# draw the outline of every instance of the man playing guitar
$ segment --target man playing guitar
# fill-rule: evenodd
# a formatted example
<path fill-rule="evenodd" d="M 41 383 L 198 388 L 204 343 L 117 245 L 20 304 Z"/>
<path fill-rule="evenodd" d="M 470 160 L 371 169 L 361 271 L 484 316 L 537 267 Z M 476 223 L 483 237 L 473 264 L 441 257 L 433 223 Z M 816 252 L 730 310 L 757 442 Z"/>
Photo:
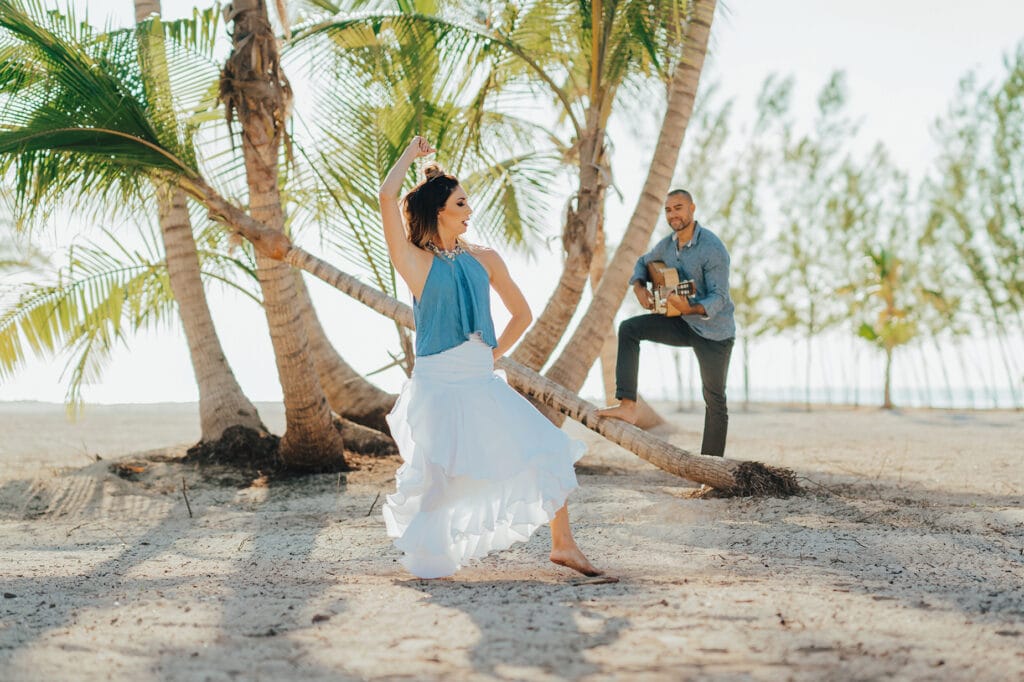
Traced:
<path fill-rule="evenodd" d="M 695 206 L 689 191 L 677 189 L 669 192 L 665 205 L 666 217 L 673 233 L 657 243 L 652 250 L 639 258 L 630 282 L 641 306 L 647 310 L 655 310 L 656 297 L 646 286 L 657 271 L 666 272 L 665 267 L 676 270 L 683 295 L 670 291 L 666 298 L 666 310 L 633 317 L 622 322 L 619 329 L 616 375 L 616 395 L 619 405 L 599 410 L 600 415 L 635 423 L 637 416 L 637 386 L 640 341 L 647 340 L 674 346 L 693 347 L 699 365 L 706 408 L 701 454 L 724 456 L 728 422 L 726 395 L 726 379 L 735 335 L 734 306 L 729 293 L 729 255 L 723 243 L 717 236 L 694 219 Z M 686 291 L 686 280 L 692 280 L 692 288 Z"/>

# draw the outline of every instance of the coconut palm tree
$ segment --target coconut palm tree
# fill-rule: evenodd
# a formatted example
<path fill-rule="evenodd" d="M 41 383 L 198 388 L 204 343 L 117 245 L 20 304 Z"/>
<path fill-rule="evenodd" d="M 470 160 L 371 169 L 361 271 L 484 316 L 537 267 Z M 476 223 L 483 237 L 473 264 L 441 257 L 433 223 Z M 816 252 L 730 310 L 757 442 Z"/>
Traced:
<path fill-rule="evenodd" d="M 140 46 L 134 31 L 95 36 L 88 27 L 49 13 L 36 2 L 17 3 L 6 0 L 0 3 L 0 31 L 11 56 L 0 67 L 4 98 L 3 129 L 0 133 L 0 159 L 16 180 L 15 191 L 25 208 L 45 207 L 71 192 L 90 193 L 90 199 L 115 199 L 120 206 L 140 199 L 154 180 L 181 188 L 220 218 L 237 210 L 205 178 L 191 140 L 204 118 L 189 112 L 181 117 L 159 105 L 158 89 L 140 65 Z M 303 349 L 305 337 L 296 318 L 288 313 L 287 301 L 267 300 L 273 335 L 280 342 L 275 354 L 284 358 L 281 378 L 286 400 L 287 429 L 280 451 L 288 463 L 299 468 L 322 468 L 343 462 L 342 444 Z M 284 110 L 261 108 L 263 101 L 251 99 L 254 73 L 263 78 L 273 71 L 274 59 L 267 62 L 249 45 L 236 52 L 222 82 L 232 108 L 247 125 L 242 148 L 254 179 L 250 202 L 255 213 L 272 221 L 276 212 L 274 199 L 258 193 L 267 186 L 267 174 L 275 175 L 271 196 L 276 190 L 276 161 L 269 158 L 270 149 L 278 140 L 272 127 L 250 132 L 248 126 L 269 123 L 265 116 L 280 116 Z M 191 75 L 178 90 L 205 104 L 210 102 L 209 78 L 187 70 Z M 265 7 L 242 7 L 247 24 L 258 31 L 265 21 Z M 280 283 L 287 297 L 290 273 L 272 269 L 265 277 L 271 290 Z M 274 39 L 265 32 L 255 42 L 264 48 Z M 246 71 L 246 66 L 268 66 L 269 71 Z M 305 367 L 295 367 L 305 357 Z"/>
<path fill-rule="evenodd" d="M 893 355 L 896 348 L 909 342 L 918 333 L 918 327 L 905 304 L 898 299 L 902 297 L 907 279 L 904 262 L 885 247 L 873 247 L 867 252 L 876 282 L 868 288 L 871 298 L 877 302 L 878 312 L 873 321 L 862 321 L 858 328 L 858 335 L 882 349 L 885 354 L 883 408 L 892 410 L 891 384 Z"/>
<path fill-rule="evenodd" d="M 217 441 L 229 426 L 240 426 L 262 432 L 267 432 L 255 407 L 243 393 L 229 365 L 213 323 L 200 276 L 200 268 L 186 196 L 179 187 L 156 185 L 158 217 L 166 258 L 169 283 L 179 310 L 199 391 L 201 442 Z M 139 26 L 140 57 L 148 66 L 154 85 L 153 104 L 163 109 L 158 115 L 169 116 L 172 109 L 164 36 L 159 18 L 160 0 L 135 0 L 136 22 Z M 216 26 L 216 13 L 208 12 L 205 17 L 197 13 L 197 20 L 203 20 L 209 34 Z"/>
<path fill-rule="evenodd" d="M 675 64 L 669 86 L 666 110 L 648 174 L 623 239 L 618 246 L 585 314 L 558 358 L 545 375 L 571 390 L 579 390 L 603 345 L 604 336 L 621 304 L 629 277 L 637 259 L 645 250 L 667 194 L 693 107 L 708 42 L 715 6 L 715 0 L 695 0 L 692 13 L 687 19 L 685 37 L 678 41 L 683 47 L 682 55 Z"/>
<path fill-rule="evenodd" d="M 569 416 L 655 465 L 671 473 L 711 486 L 728 494 L 788 496 L 799 492 L 800 488 L 792 471 L 763 465 L 757 462 L 744 462 L 689 453 L 624 422 L 597 417 L 597 407 L 581 399 L 577 395 L 510 358 L 501 358 L 496 366 L 505 371 L 512 386 L 535 401 Z M 411 307 L 364 283 L 291 243 L 288 237 L 279 231 L 270 230 L 228 203 L 224 208 L 224 217 L 267 258 L 276 259 L 308 272 L 385 316 L 410 329 L 414 322 Z"/>
<path fill-rule="evenodd" d="M 221 72 L 219 95 L 230 127 L 236 119 L 240 128 L 241 148 L 245 164 L 250 213 L 254 219 L 283 232 L 285 219 L 279 185 L 279 164 L 292 95 L 289 83 L 280 65 L 279 51 L 265 2 L 261 0 L 238 0 L 230 6 L 227 15 L 232 24 L 232 50 Z M 301 468 L 317 468 L 332 460 L 343 460 L 343 443 L 340 435 L 333 425 L 331 411 L 316 374 L 309 352 L 308 336 L 304 319 L 295 313 L 296 280 L 288 268 L 277 262 L 257 255 L 257 270 L 283 395 L 288 426 L 281 442 L 281 455 Z"/>
<path fill-rule="evenodd" d="M 457 3 L 418 6 L 400 2 L 396 11 L 378 11 L 319 22 L 296 33 L 300 38 L 329 32 L 340 45 L 359 45 L 386 33 L 419 38 L 428 30 L 444 41 L 458 45 L 459 67 L 451 73 L 461 73 L 467 64 L 479 68 L 479 77 L 500 105 L 503 94 L 520 107 L 523 95 L 542 91 L 557 108 L 561 126 L 552 129 L 553 135 L 569 137 L 558 145 L 567 151 L 576 168 L 576 191 L 567 209 L 563 229 L 563 245 L 566 255 L 562 276 L 550 301 L 517 348 L 513 356 L 533 368 L 543 365 L 568 326 L 589 276 L 606 188 L 610 181 L 605 135 L 608 119 L 618 106 L 648 95 L 651 82 L 666 83 L 679 54 L 688 3 L 682 0 L 651 4 L 636 2 L 576 4 L 541 2 L 525 5 L 505 3 L 487 8 Z"/>
<path fill-rule="evenodd" d="M 129 343 L 130 335 L 143 329 L 161 328 L 181 318 L 180 307 L 174 296 L 160 228 L 149 221 L 157 214 L 155 202 L 150 199 L 139 206 L 151 210 L 152 216 L 141 215 L 132 221 L 136 230 L 131 239 L 142 244 L 131 245 L 107 229 L 100 238 L 77 239 L 68 250 L 65 264 L 53 273 L 49 267 L 19 268 L 16 282 L 4 288 L 5 303 L 0 318 L 0 376 L 13 375 L 29 355 L 65 356 L 66 398 L 71 411 L 81 406 L 83 383 L 99 380 L 115 346 Z M 258 298 L 243 284 L 238 284 L 236 274 L 245 264 L 226 252 L 205 247 L 197 253 L 202 266 L 201 276 L 206 280 L 223 283 L 259 304 Z M 216 243 L 223 229 L 207 226 L 199 234 L 204 243 Z"/>
<path fill-rule="evenodd" d="M 515 249 L 528 249 L 549 213 L 547 204 L 566 150 L 539 125 L 497 110 L 490 98 L 493 79 L 485 77 L 474 83 L 475 70 L 457 68 L 466 46 L 419 24 L 397 24 L 406 34 L 381 31 L 351 42 L 352 28 L 320 15 L 315 22 L 307 16 L 306 27 L 300 26 L 282 54 L 290 71 L 300 79 L 322 83 L 329 77 L 332 85 L 315 89 L 297 114 L 293 144 L 303 167 L 288 177 L 290 221 L 298 233 L 312 229 L 353 268 L 392 296 L 398 295 L 396 280 L 379 227 L 377 188 L 414 131 L 441 141 L 444 166 L 459 177 L 475 200 L 474 230 L 491 243 L 502 242 Z M 311 344 L 317 370 L 332 407 L 346 414 L 361 407 L 382 417 L 395 398 L 375 388 L 336 359 L 310 304 L 302 303 L 311 314 Z M 402 351 L 394 362 L 411 372 L 412 346 L 409 331 L 398 325 Z"/>

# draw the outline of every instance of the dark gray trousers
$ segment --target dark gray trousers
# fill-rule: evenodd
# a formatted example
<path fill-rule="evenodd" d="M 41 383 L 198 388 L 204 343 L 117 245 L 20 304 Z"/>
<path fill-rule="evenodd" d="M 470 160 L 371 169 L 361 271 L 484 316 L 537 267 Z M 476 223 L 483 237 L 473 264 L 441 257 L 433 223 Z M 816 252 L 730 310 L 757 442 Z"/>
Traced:
<path fill-rule="evenodd" d="M 650 341 L 678 347 L 687 346 L 693 348 L 699 365 L 705 404 L 705 418 L 701 454 L 724 456 L 728 424 L 728 412 L 726 398 L 726 380 L 734 339 L 719 341 L 708 340 L 698 334 L 680 317 L 668 317 L 658 314 L 646 314 L 624 320 L 619 327 L 618 352 L 616 370 L 616 399 L 637 400 L 640 341 Z"/>

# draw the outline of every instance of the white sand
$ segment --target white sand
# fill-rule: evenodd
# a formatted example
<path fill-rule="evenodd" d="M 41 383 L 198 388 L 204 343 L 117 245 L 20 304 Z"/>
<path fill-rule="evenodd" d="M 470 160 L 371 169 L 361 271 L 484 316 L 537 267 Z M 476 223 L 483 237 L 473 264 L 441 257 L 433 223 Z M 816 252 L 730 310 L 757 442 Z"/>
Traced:
<path fill-rule="evenodd" d="M 693 484 L 663 473 L 573 424 L 566 428 L 591 443 L 570 508 L 578 540 L 594 562 L 622 579 L 618 584 L 589 584 L 546 560 L 549 534 L 542 528 L 530 542 L 466 568 L 453 579 L 423 582 L 404 573 L 384 532 L 379 501 L 391 490 L 397 459 L 379 460 L 339 481 L 337 475 L 241 488 L 218 484 L 179 464 L 144 460 L 145 450 L 179 455 L 199 434 L 194 405 L 93 407 L 79 424 L 68 424 L 59 405 L 0 404 L 0 680 L 353 680 L 357 679 L 816 680 L 913 679 L 1012 680 L 1024 678 L 1024 419 L 1020 412 L 952 412 L 761 408 L 733 414 L 728 455 L 794 468 L 808 493 L 793 499 L 692 499 Z M 703 415 L 691 412 L 672 416 L 680 431 L 673 439 L 684 447 L 696 447 Z M 137 482 L 110 473 L 111 460 L 121 455 L 148 467 Z M 281 429 L 281 408 L 263 404 L 260 411 L 272 428 Z M 180 487 L 184 475 L 194 516 L 189 518 Z"/>

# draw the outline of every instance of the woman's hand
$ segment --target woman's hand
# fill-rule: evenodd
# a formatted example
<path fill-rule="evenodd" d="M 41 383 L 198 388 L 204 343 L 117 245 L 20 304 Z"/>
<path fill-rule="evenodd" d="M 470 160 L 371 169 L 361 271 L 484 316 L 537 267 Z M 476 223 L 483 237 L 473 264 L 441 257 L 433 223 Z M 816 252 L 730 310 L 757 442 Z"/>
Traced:
<path fill-rule="evenodd" d="M 411 158 L 414 159 L 429 155 L 436 152 L 437 150 L 431 146 L 429 142 L 422 136 L 417 135 L 412 140 L 405 151 L 405 154 L 411 154 Z"/>

